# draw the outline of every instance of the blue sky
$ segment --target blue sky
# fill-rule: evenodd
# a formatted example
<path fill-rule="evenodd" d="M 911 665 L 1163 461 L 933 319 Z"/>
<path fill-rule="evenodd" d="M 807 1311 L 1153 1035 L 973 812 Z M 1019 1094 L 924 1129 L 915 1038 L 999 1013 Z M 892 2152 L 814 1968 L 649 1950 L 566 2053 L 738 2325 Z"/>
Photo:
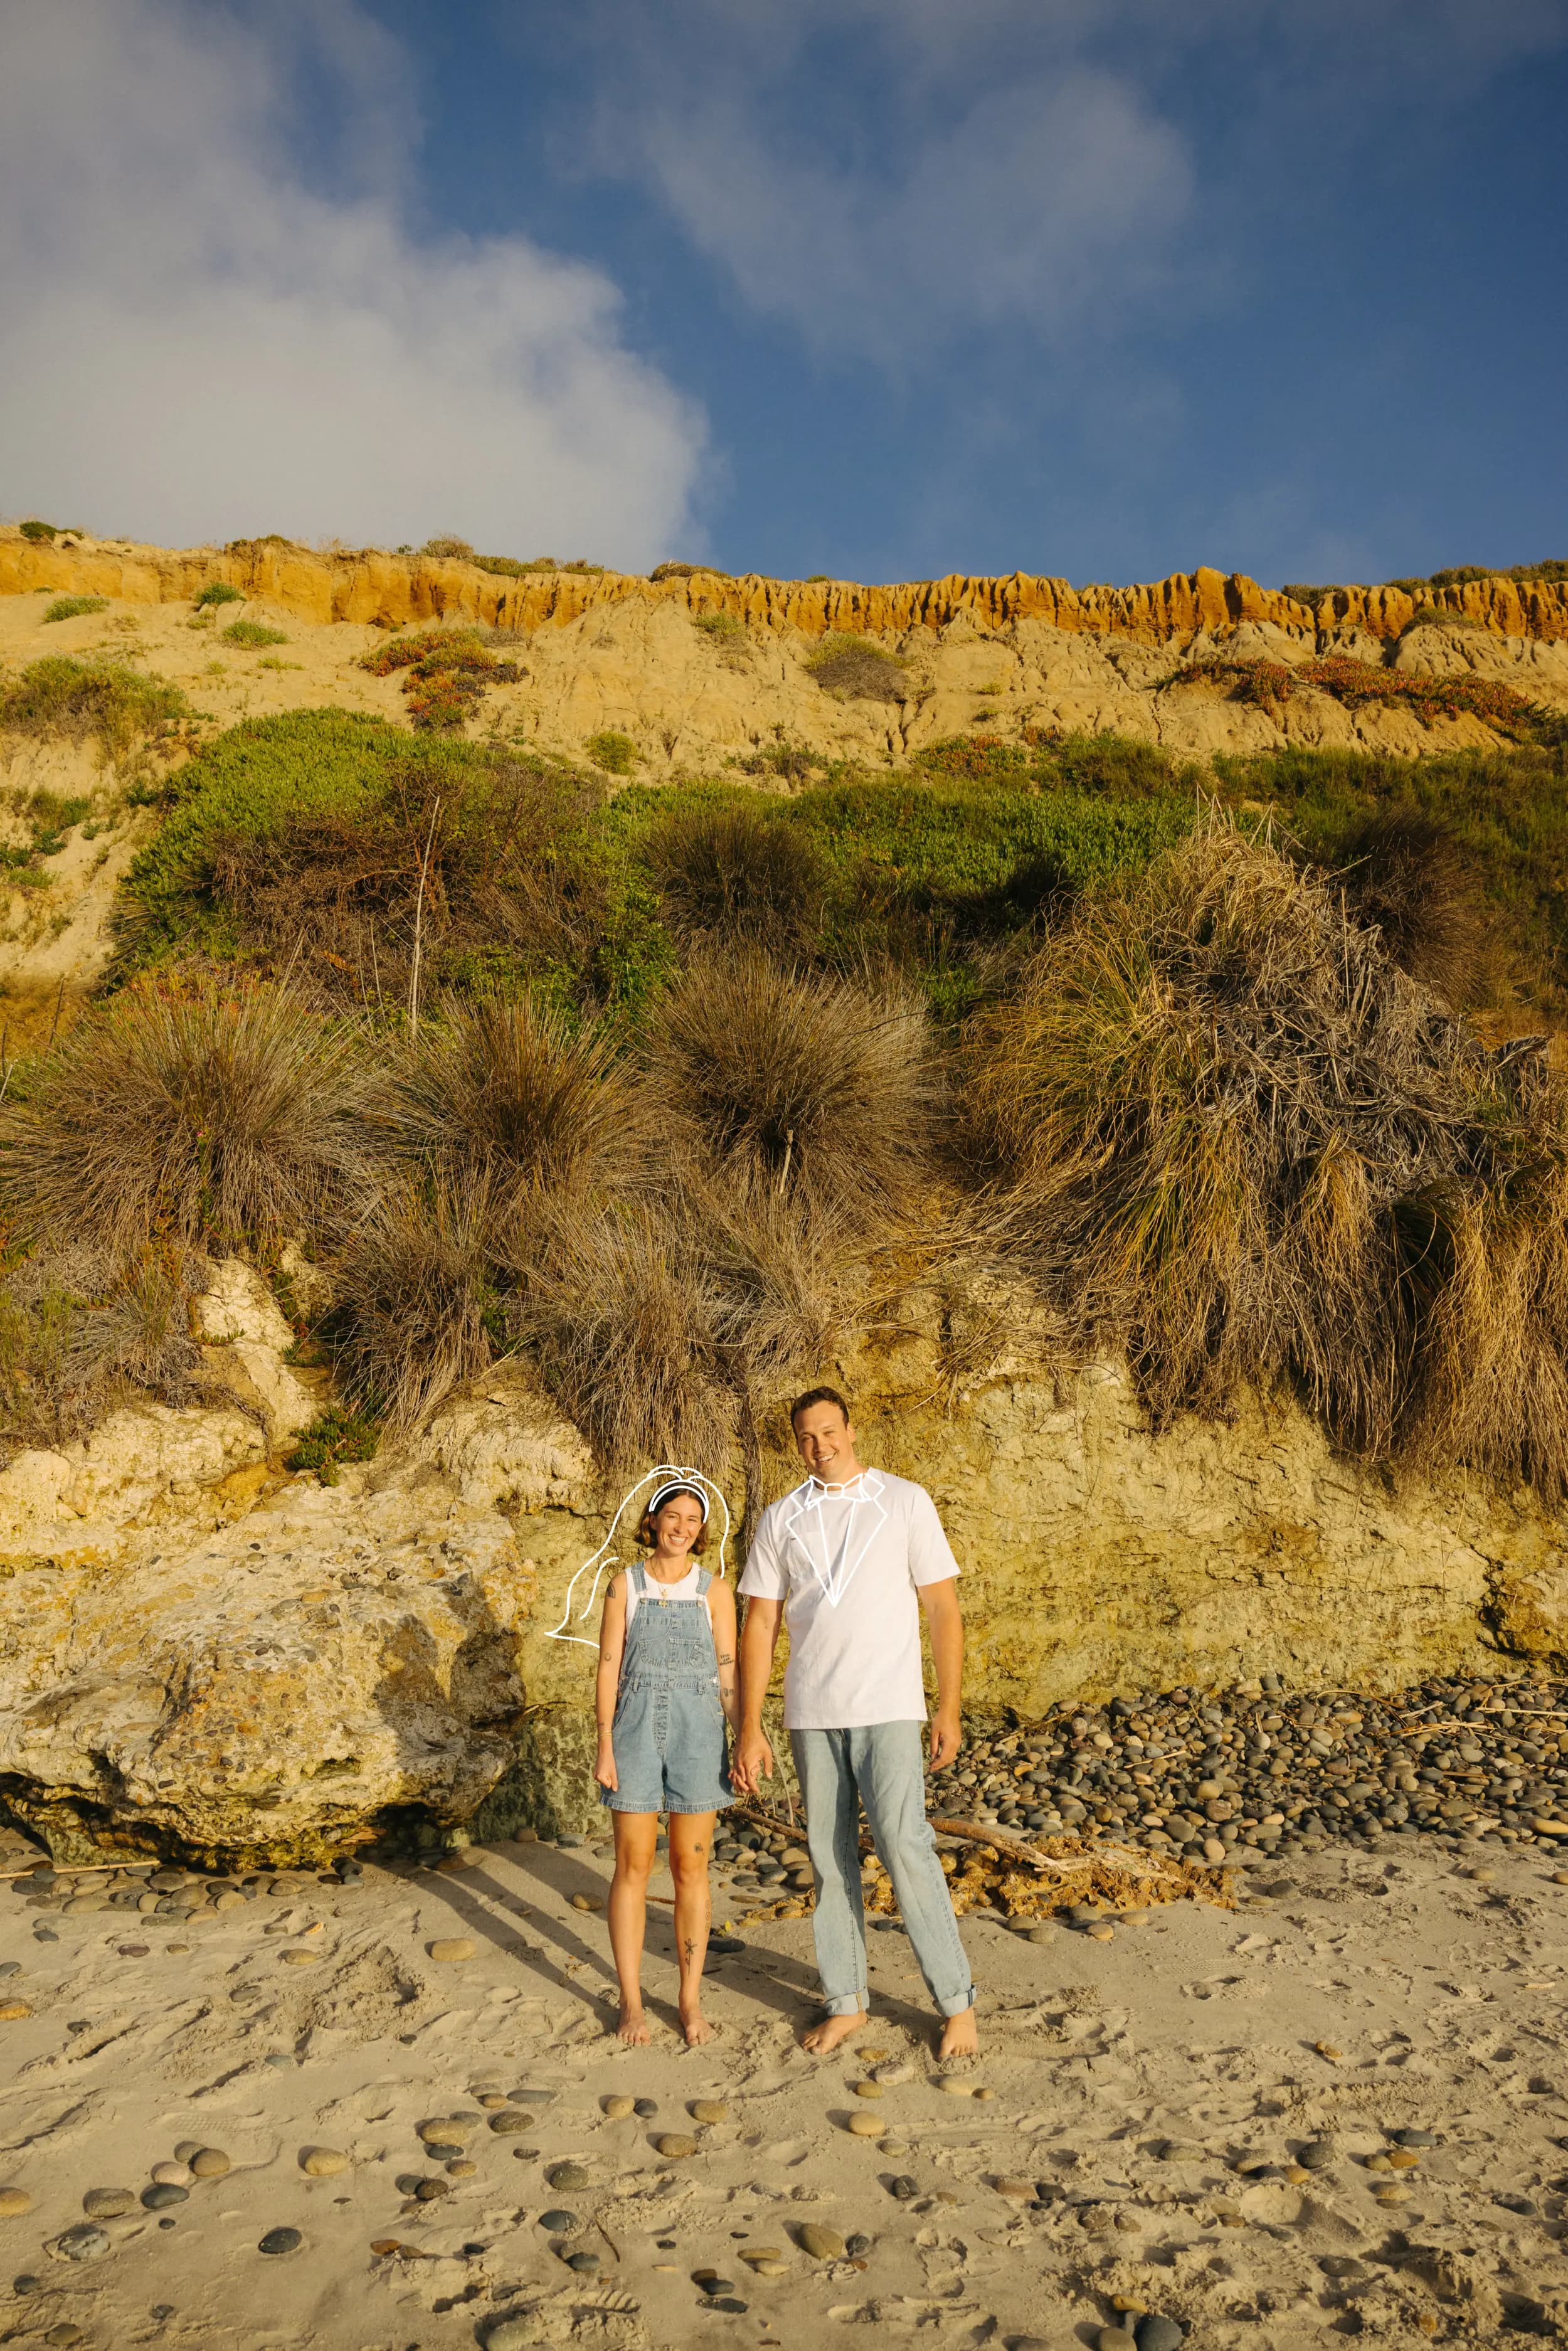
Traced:
<path fill-rule="evenodd" d="M 1281 583 L 1568 555 L 1568 209 L 1561 199 L 1568 86 L 1568 0 L 277 0 L 266 13 L 201 0 L 0 0 L 0 507 L 170 541 L 270 529 L 392 544 L 451 528 L 489 550 L 645 564 L 684 553 L 731 569 L 881 580 L 1020 568 L 1083 580 L 1151 579 L 1205 561 Z"/>

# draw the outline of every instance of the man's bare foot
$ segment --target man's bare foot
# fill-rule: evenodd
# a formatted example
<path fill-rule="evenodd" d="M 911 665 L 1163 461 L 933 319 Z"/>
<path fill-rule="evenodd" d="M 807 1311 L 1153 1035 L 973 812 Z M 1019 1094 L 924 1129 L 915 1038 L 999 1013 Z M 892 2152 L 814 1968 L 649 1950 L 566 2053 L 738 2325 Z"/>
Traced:
<path fill-rule="evenodd" d="M 947 2019 L 941 2038 L 937 2053 L 940 2060 L 977 2054 L 978 2046 L 977 2015 L 972 2003 L 968 2008 Z"/>
<path fill-rule="evenodd" d="M 702 2013 L 700 2008 L 693 2008 L 690 2011 L 682 2007 L 680 2013 L 680 2022 L 687 2047 L 695 2047 L 708 2042 L 713 2036 L 714 2028 Z"/>
<path fill-rule="evenodd" d="M 830 2015 L 803 2036 L 802 2046 L 811 2053 L 824 2054 L 829 2053 L 869 2023 L 867 2012 L 859 2011 L 849 2015 Z"/>
<path fill-rule="evenodd" d="M 642 2045 L 650 2043 L 650 2034 L 643 2009 L 639 2006 L 633 2007 L 622 2002 L 620 2009 L 617 2028 L 618 2037 L 630 2045 Z"/>

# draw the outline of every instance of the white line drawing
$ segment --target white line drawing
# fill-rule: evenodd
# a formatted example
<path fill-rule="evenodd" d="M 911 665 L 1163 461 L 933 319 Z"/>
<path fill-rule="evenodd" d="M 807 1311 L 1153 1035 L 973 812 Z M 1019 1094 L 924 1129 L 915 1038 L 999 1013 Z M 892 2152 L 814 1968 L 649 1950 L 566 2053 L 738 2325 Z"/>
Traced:
<path fill-rule="evenodd" d="M 867 1469 L 854 1484 L 856 1489 L 829 1487 L 810 1478 L 789 1497 L 784 1522 L 785 1531 L 809 1562 L 831 1606 L 838 1607 L 873 1540 L 889 1516 L 879 1499 L 886 1486 L 875 1469 Z M 828 1499 L 847 1500 L 850 1507 L 836 1557 L 830 1558 L 821 1506 Z"/>
<path fill-rule="evenodd" d="M 575 1622 L 586 1621 L 593 1610 L 601 1576 L 622 1563 L 618 1556 L 612 1561 L 605 1557 L 616 1541 L 622 1520 L 634 1498 L 650 1487 L 656 1490 L 651 1499 L 664 1499 L 658 1489 L 688 1486 L 712 1497 L 717 1503 L 722 1518 L 716 1573 L 722 1578 L 726 1573 L 725 1553 L 731 1525 L 730 1514 L 722 1489 L 702 1473 L 683 1465 L 662 1463 L 642 1476 L 621 1499 L 604 1541 L 573 1575 L 567 1588 L 565 1609 L 558 1625 L 548 1632 L 546 1636 L 598 1650 L 598 1641 L 565 1630 L 574 1619 L 573 1595 L 582 1577 L 593 1570 L 592 1580 L 585 1603 L 575 1612 Z"/>

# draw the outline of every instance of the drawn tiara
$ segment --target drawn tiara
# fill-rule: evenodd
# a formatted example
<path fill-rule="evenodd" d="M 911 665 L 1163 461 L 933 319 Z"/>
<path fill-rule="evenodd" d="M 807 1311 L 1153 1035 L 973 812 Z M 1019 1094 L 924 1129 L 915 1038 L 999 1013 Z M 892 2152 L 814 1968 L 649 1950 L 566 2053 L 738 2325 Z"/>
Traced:
<path fill-rule="evenodd" d="M 722 1489 L 701 1472 L 677 1464 L 662 1463 L 646 1473 L 625 1493 L 617 1508 L 607 1536 L 596 1552 L 576 1571 L 568 1586 L 562 1618 L 545 1636 L 597 1649 L 598 1642 L 565 1629 L 572 1621 L 586 1622 L 594 1608 L 600 1583 L 607 1565 L 620 1564 L 607 1560 L 629 1507 L 644 1488 L 652 1485 L 655 1490 L 646 1509 L 653 1513 L 673 1492 L 685 1488 L 694 1490 L 702 1504 L 705 1525 L 709 1516 L 708 1495 L 717 1502 L 722 1516 L 717 1570 L 721 1577 L 726 1573 L 725 1552 L 732 1521 Z M 592 1579 L 584 1603 L 574 1611 L 574 1595 L 580 1580 L 592 1570 Z"/>
<path fill-rule="evenodd" d="M 697 1500 L 706 1524 L 710 1513 L 710 1507 L 706 1494 L 699 1486 L 694 1489 L 682 1479 L 671 1479 L 656 1489 L 647 1503 L 644 1516 L 654 1517 L 669 1499 L 682 1493 L 689 1493 Z"/>

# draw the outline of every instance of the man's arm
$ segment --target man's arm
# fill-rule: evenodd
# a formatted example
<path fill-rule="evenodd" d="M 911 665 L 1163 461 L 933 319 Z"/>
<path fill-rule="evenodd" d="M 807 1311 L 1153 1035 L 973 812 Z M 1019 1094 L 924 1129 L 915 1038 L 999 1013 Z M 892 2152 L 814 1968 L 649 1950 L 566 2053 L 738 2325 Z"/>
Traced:
<path fill-rule="evenodd" d="M 732 1765 L 733 1779 L 745 1793 L 758 1795 L 758 1780 L 773 1776 L 774 1756 L 761 1727 L 762 1708 L 769 1681 L 783 1612 L 782 1600 L 753 1598 L 747 1600 L 739 1646 L 740 1722 Z"/>
<path fill-rule="evenodd" d="M 960 1710 L 964 1640 L 963 1625 L 956 1577 L 919 1585 L 919 1598 L 928 1624 L 937 1685 L 937 1704 L 930 1726 L 930 1755 L 933 1771 L 946 1768 L 956 1759 L 961 1744 Z"/>

